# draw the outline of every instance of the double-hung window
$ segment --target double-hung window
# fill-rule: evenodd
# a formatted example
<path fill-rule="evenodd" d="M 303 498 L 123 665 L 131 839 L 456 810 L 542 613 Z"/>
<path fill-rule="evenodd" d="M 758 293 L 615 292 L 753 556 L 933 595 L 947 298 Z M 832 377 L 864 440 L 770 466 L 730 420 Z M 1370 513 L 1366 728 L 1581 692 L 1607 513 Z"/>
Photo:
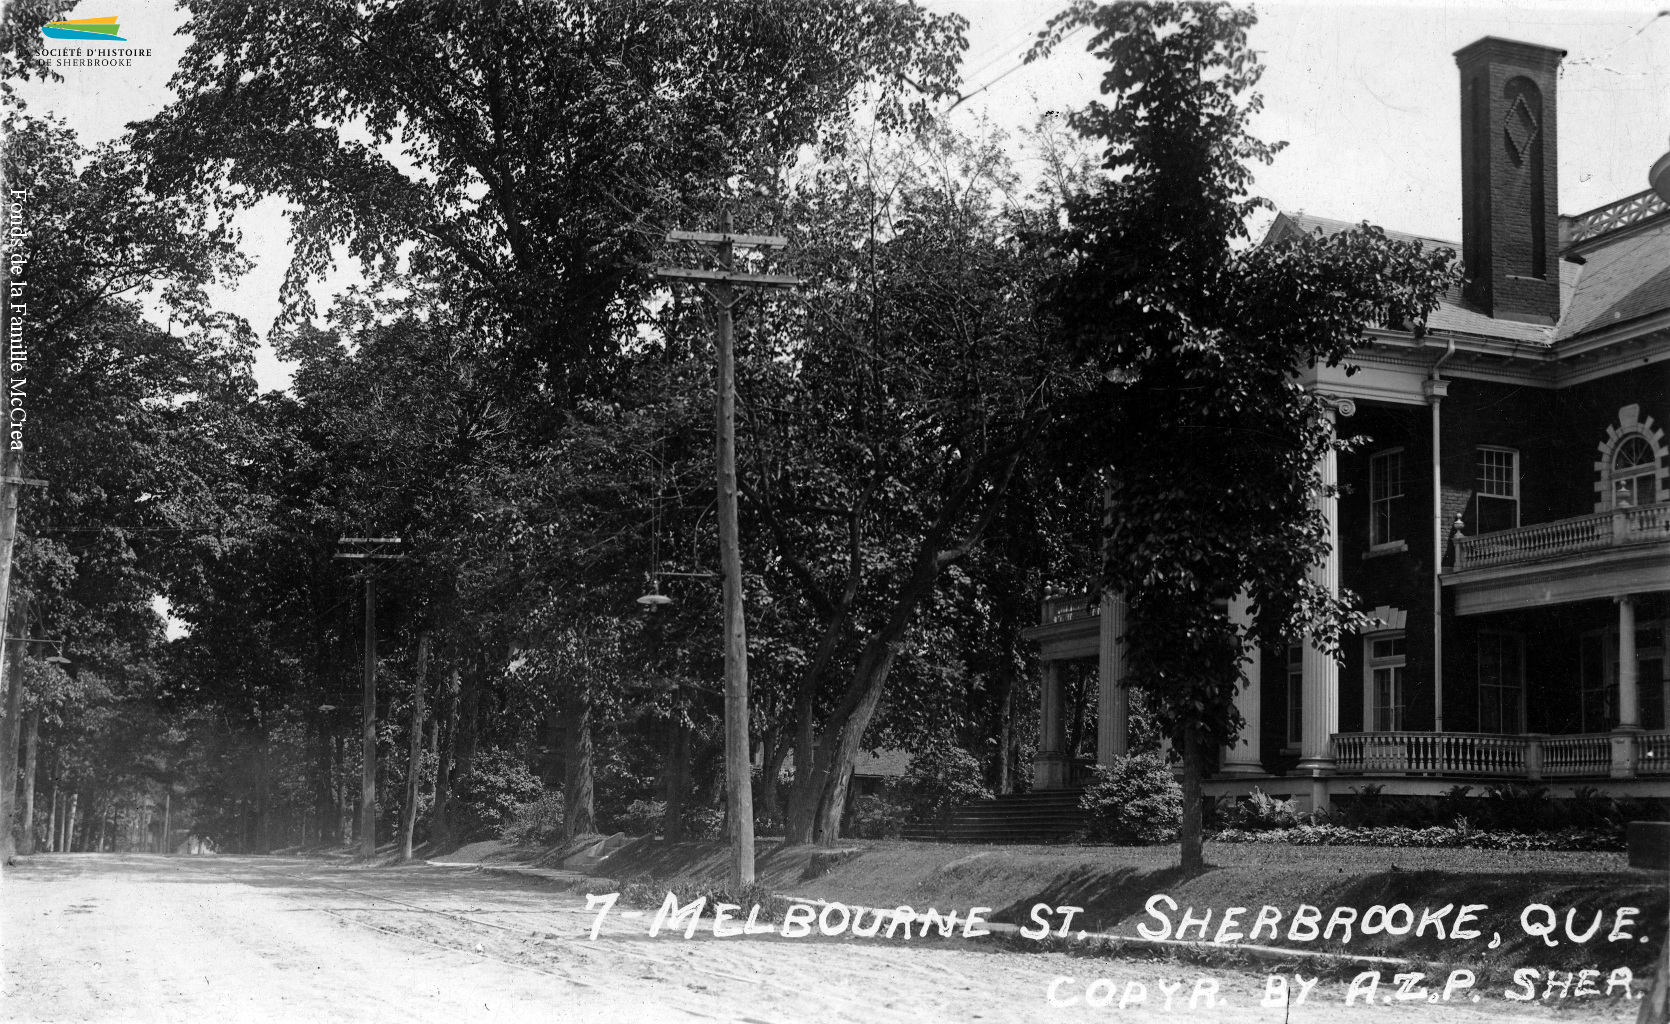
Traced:
<path fill-rule="evenodd" d="M 1515 734 L 1523 732 L 1523 672 L 1522 637 L 1516 634 L 1482 633 L 1479 638 L 1478 678 L 1479 692 L 1479 731 L 1490 733 Z"/>
<path fill-rule="evenodd" d="M 1475 533 L 1487 533 L 1514 528 L 1519 525 L 1518 452 L 1511 449 L 1480 446 L 1477 450 L 1477 480 L 1475 522 Z"/>
<path fill-rule="evenodd" d="M 1402 462 L 1403 450 L 1399 448 L 1375 454 L 1370 459 L 1370 503 L 1371 507 L 1370 540 L 1371 548 L 1385 547 L 1405 540 L 1402 504 L 1404 489 Z"/>
<path fill-rule="evenodd" d="M 1403 727 L 1404 701 L 1404 676 L 1406 663 L 1405 640 L 1402 634 L 1384 634 L 1367 639 L 1367 667 L 1372 727 L 1371 731 L 1382 732 L 1400 731 Z"/>

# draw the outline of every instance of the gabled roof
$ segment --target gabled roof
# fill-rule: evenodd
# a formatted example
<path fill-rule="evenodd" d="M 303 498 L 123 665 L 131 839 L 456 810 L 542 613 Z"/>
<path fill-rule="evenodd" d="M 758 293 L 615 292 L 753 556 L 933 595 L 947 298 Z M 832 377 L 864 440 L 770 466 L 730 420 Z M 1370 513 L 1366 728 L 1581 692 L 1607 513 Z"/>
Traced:
<path fill-rule="evenodd" d="M 1670 216 L 1656 224 L 1587 243 L 1581 261 L 1561 259 L 1561 321 L 1556 327 L 1492 318 L 1461 297 L 1459 289 L 1451 288 L 1427 322 L 1431 331 L 1491 338 L 1512 343 L 1549 346 L 1640 317 L 1670 310 Z M 1355 223 L 1299 213 L 1280 213 L 1265 236 L 1266 243 L 1320 231 L 1326 236 L 1359 226 Z M 1390 239 L 1420 242 L 1426 248 L 1448 247 L 1460 254 L 1460 243 L 1383 229 Z"/>

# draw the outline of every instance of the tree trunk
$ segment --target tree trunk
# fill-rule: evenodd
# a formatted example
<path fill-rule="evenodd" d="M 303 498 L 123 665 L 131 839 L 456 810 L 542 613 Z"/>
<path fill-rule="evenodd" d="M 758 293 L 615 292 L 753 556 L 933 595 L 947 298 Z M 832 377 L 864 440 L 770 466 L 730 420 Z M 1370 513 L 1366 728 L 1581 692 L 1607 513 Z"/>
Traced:
<path fill-rule="evenodd" d="M 838 651 L 840 640 L 846 628 L 846 615 L 844 611 L 827 624 L 817 653 L 802 678 L 796 694 L 795 711 L 795 774 L 790 789 L 788 807 L 785 813 L 785 840 L 787 845 L 803 845 L 813 841 L 821 792 L 821 779 L 817 771 L 818 758 L 822 749 L 815 730 L 814 701 L 819 684 Z M 849 586 L 848 605 L 856 589 Z"/>
<path fill-rule="evenodd" d="M 1191 721 L 1184 727 L 1183 776 L 1182 780 L 1183 810 L 1180 834 L 1180 861 L 1185 877 L 1191 877 L 1204 871 L 1202 823 L 1202 781 L 1205 753 L 1200 726 Z"/>
<path fill-rule="evenodd" d="M 563 747 L 563 722 L 560 708 L 554 707 L 548 710 L 540 722 L 538 732 L 539 737 L 537 771 L 542 786 L 548 789 L 560 789 L 565 779 L 562 765 Z"/>
<path fill-rule="evenodd" d="M 313 781 L 316 842 L 323 846 L 327 824 L 331 820 L 334 806 L 332 776 L 332 760 L 331 739 L 325 722 L 322 717 L 315 720 L 313 734 L 314 752 Z"/>
<path fill-rule="evenodd" d="M 792 746 L 790 737 L 771 735 L 771 742 L 766 744 L 761 779 L 763 808 L 770 820 L 779 825 L 785 824 L 783 803 L 780 791 L 780 779 L 783 765 Z"/>
<path fill-rule="evenodd" d="M 64 837 L 62 845 L 63 852 L 73 852 L 75 833 L 75 820 L 79 807 L 79 792 L 72 790 L 69 797 L 69 806 L 63 823 L 64 831 Z"/>
<path fill-rule="evenodd" d="M 439 847 L 450 846 L 455 842 L 451 818 L 451 799 L 458 740 L 458 726 L 461 680 L 456 657 L 452 657 L 443 694 L 439 746 L 435 787 L 430 819 L 432 841 Z"/>
<path fill-rule="evenodd" d="M 39 725 L 40 712 L 37 708 L 30 710 L 26 735 L 21 848 L 23 854 L 34 854 L 36 845 L 34 817 Z"/>
<path fill-rule="evenodd" d="M 996 793 L 1005 795 L 1012 793 L 1012 748 L 1014 741 L 1013 718 L 1014 694 L 1014 674 L 1012 660 L 1006 656 L 998 667 L 999 683 L 999 745 Z"/>
<path fill-rule="evenodd" d="M 461 687 L 460 734 L 456 752 L 457 760 L 454 772 L 454 780 L 460 779 L 471 771 L 479 740 L 481 669 L 479 658 L 472 658 L 468 671 L 464 673 Z"/>
<path fill-rule="evenodd" d="M 19 748 L 21 733 L 22 660 L 23 650 L 22 640 L 12 640 L 4 644 L 8 665 L 6 672 L 5 717 L 0 726 L 0 774 L 3 774 L 4 784 L 0 789 L 0 828 L 4 829 L 3 844 L 3 856 L 8 861 L 16 849 L 15 836 L 17 801 Z"/>
<path fill-rule="evenodd" d="M 256 759 L 257 775 L 253 802 L 254 820 L 254 852 L 265 855 L 271 852 L 271 818 L 269 793 L 270 783 L 269 736 L 264 726 L 259 733 Z"/>
<path fill-rule="evenodd" d="M 422 761 L 425 687 L 430 638 L 428 631 L 420 634 L 417 651 L 410 728 L 410 752 L 405 805 L 402 826 L 402 861 L 413 860 L 413 845 Z"/>
<path fill-rule="evenodd" d="M 351 846 L 353 838 L 353 807 L 350 788 L 351 779 L 347 759 L 349 747 L 346 736 L 340 733 L 333 737 L 336 754 L 336 772 L 334 780 L 338 818 L 338 836 L 340 844 L 344 847 Z"/>
<path fill-rule="evenodd" d="M 59 790 L 55 781 L 52 787 L 48 828 L 46 840 L 46 852 L 57 852 L 57 836 L 59 817 Z"/>
<path fill-rule="evenodd" d="M 591 696 L 588 682 L 581 678 L 565 724 L 565 838 L 570 840 L 579 835 L 595 831 L 591 723 Z"/>
<path fill-rule="evenodd" d="M 681 842 L 685 837 L 685 822 L 690 784 L 690 770 L 689 765 L 690 745 L 689 726 L 685 723 L 682 708 L 673 718 L 670 729 L 665 792 L 666 805 L 663 823 L 663 836 L 668 843 Z"/>
<path fill-rule="evenodd" d="M 885 684 L 899 647 L 897 636 L 881 635 L 871 638 L 855 669 L 855 682 L 861 689 L 856 705 L 841 726 L 829 748 L 826 764 L 819 764 L 819 772 L 825 780 L 818 813 L 818 826 L 814 838 L 821 845 L 830 846 L 838 842 L 853 765 L 865 731 L 880 703 Z M 903 633 L 902 623 L 896 632 Z"/>

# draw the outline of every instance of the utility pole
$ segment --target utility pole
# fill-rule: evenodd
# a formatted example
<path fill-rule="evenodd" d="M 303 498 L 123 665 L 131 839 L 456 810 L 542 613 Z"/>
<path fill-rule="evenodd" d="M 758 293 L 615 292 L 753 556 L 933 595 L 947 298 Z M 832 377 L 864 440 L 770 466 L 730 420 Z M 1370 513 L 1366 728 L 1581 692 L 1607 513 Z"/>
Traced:
<path fill-rule="evenodd" d="M 361 855 L 368 865 L 375 858 L 376 836 L 375 782 L 376 778 L 376 671 L 377 665 L 375 611 L 375 572 L 369 566 L 364 575 L 365 605 L 362 760 Z M 401 560 L 404 556 L 390 552 L 385 546 L 402 543 L 399 537 L 354 538 L 341 537 L 338 544 L 356 546 L 354 550 L 336 552 L 333 558 L 355 560 Z"/>
<path fill-rule="evenodd" d="M 705 282 L 718 307 L 715 334 L 717 353 L 716 428 L 717 497 L 722 571 L 725 692 L 725 756 L 731 856 L 730 881 L 733 888 L 755 882 L 750 753 L 746 635 L 741 585 L 734 433 L 735 377 L 732 314 L 736 286 L 793 287 L 804 283 L 795 277 L 734 272 L 733 261 L 734 247 L 782 248 L 787 245 L 786 237 L 733 234 L 730 210 L 721 211 L 718 233 L 676 230 L 669 232 L 668 241 L 694 241 L 717 248 L 719 271 L 659 267 L 655 275 L 665 279 Z"/>
<path fill-rule="evenodd" d="M 4 704 L 7 716 L 0 728 L 0 773 L 8 783 L 0 792 L 0 828 L 5 833 L 0 840 L 5 859 L 9 861 L 16 849 L 11 826 L 15 805 L 16 776 L 19 748 L 22 681 L 21 663 L 0 652 L 0 699 Z M 21 477 L 22 453 L 9 453 L 3 464 L 7 471 L 0 479 L 0 638 L 5 637 L 9 615 L 11 573 L 16 536 L 20 486 L 45 486 L 47 481 Z"/>

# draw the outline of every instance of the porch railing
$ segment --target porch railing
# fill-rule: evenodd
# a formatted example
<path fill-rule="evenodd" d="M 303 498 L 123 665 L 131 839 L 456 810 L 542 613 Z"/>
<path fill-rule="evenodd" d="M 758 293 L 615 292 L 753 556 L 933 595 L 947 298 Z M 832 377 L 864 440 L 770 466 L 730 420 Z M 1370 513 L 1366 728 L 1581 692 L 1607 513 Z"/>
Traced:
<path fill-rule="evenodd" d="M 1651 776 L 1670 775 L 1670 732 L 1642 733 L 1638 742 L 1638 753 L 1636 769 L 1638 774 Z"/>
<path fill-rule="evenodd" d="M 1399 772 L 1468 775 L 1516 776 L 1526 773 L 1526 741 L 1524 737 L 1488 734 L 1401 732 L 1380 732 L 1353 734 L 1335 734 L 1334 755 L 1340 772 Z"/>
<path fill-rule="evenodd" d="M 1605 776 L 1610 772 L 1612 755 L 1611 737 L 1607 734 L 1543 736 L 1538 741 L 1541 748 L 1541 775 L 1548 777 Z"/>
<path fill-rule="evenodd" d="M 1454 563 L 1456 571 L 1530 561 L 1610 548 L 1670 541 L 1670 502 L 1622 509 L 1457 539 Z"/>
<path fill-rule="evenodd" d="M 1093 595 L 1082 594 L 1046 598 L 1042 601 L 1040 623 L 1044 625 L 1079 620 L 1099 616 L 1101 611 L 1100 605 Z"/>
<path fill-rule="evenodd" d="M 1516 778 L 1534 781 L 1546 778 L 1602 778 L 1621 774 L 1625 776 L 1670 776 L 1670 730 L 1627 734 L 1606 733 L 1569 735 L 1396 732 L 1340 733 L 1332 737 L 1337 770 L 1343 773 L 1399 773 Z"/>

